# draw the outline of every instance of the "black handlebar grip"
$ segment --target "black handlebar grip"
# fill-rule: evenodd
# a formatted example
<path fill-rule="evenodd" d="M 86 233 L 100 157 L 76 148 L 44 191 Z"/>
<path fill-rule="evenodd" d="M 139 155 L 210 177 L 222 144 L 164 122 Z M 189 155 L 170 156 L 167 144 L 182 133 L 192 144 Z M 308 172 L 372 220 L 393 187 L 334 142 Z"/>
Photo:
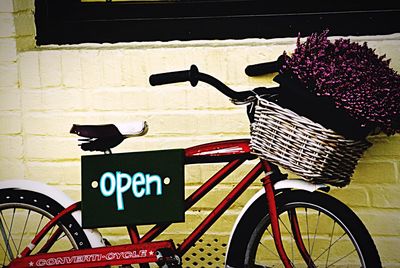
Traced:
<path fill-rule="evenodd" d="M 247 66 L 245 70 L 245 73 L 249 76 L 258 76 L 270 73 L 278 72 L 279 70 L 282 66 L 284 59 L 283 55 L 280 55 L 276 61 L 269 62 L 257 64 Z"/>
<path fill-rule="evenodd" d="M 151 85 L 154 86 L 166 84 L 176 83 L 189 81 L 189 71 L 185 70 L 187 71 L 180 71 L 164 73 L 156 74 L 151 75 L 149 79 Z"/>
<path fill-rule="evenodd" d="M 245 70 L 245 73 L 249 76 L 258 76 L 270 73 L 277 72 L 279 69 L 277 65 L 277 61 L 273 61 L 275 62 L 271 62 L 256 64 L 247 66 Z"/>
<path fill-rule="evenodd" d="M 190 82 L 192 86 L 196 86 L 198 82 L 198 80 L 197 76 L 199 72 L 196 66 L 192 65 L 190 69 L 191 70 L 180 71 L 170 72 L 164 73 L 154 74 L 149 77 L 149 81 L 152 86 L 162 85 L 167 84 L 177 83 L 189 81 Z"/>

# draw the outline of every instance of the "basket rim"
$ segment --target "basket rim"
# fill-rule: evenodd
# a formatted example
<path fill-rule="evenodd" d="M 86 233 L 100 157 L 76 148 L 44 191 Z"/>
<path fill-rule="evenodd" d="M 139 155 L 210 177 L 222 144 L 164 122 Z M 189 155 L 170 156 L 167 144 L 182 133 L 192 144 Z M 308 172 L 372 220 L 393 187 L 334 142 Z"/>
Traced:
<path fill-rule="evenodd" d="M 257 106 L 263 108 L 261 109 L 266 109 L 271 107 L 275 110 L 281 111 L 282 113 L 274 111 L 275 116 L 279 116 L 281 117 L 283 113 L 297 119 L 290 122 L 293 123 L 297 126 L 302 122 L 306 123 L 308 126 L 316 131 L 323 131 L 323 133 L 336 141 L 353 142 L 358 142 L 360 141 L 371 144 L 366 138 L 358 139 L 353 139 L 347 138 L 330 128 L 328 128 L 317 122 L 316 122 L 305 116 L 297 114 L 296 112 L 287 108 L 281 106 L 275 102 L 264 98 L 258 98 L 255 102 L 256 104 L 254 108 L 257 113 Z"/>

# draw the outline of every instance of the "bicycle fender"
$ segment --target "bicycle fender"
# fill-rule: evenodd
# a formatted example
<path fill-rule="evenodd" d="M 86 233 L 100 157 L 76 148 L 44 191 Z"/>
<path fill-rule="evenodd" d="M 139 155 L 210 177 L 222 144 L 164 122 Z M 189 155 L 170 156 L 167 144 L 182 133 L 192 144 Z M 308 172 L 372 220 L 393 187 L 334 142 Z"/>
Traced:
<path fill-rule="evenodd" d="M 303 190 L 313 192 L 319 189 L 326 189 L 328 186 L 324 184 L 314 184 L 301 179 L 287 179 L 278 182 L 274 184 L 274 190 L 295 189 Z M 240 223 L 244 215 L 249 208 L 254 204 L 256 200 L 265 195 L 265 190 L 266 189 L 262 188 L 248 201 L 239 214 L 234 224 L 230 235 L 229 240 L 227 247 L 227 253 L 225 259 L 225 263 L 227 264 L 226 268 L 235 268 L 228 265 L 229 263 L 229 249 L 231 245 L 232 238 L 235 236 L 237 227 Z"/>
<path fill-rule="evenodd" d="M 71 198 L 61 191 L 56 188 L 43 183 L 34 181 L 26 180 L 8 180 L 4 181 L 0 181 L 0 189 L 13 189 L 26 190 L 39 193 L 44 195 L 51 199 L 55 200 L 57 202 L 65 208 L 75 203 Z M 98 247 L 105 246 L 103 239 L 100 233 L 95 229 L 83 229 L 92 247 Z M 77 211 L 71 214 L 82 227 L 81 215 L 81 211 Z"/>

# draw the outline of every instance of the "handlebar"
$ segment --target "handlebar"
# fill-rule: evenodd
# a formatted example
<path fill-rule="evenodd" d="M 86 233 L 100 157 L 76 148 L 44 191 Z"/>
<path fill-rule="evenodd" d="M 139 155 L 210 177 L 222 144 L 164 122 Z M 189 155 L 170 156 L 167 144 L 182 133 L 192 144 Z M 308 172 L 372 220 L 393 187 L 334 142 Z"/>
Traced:
<path fill-rule="evenodd" d="M 151 75 L 149 79 L 150 84 L 153 86 L 168 84 L 183 82 L 189 81 L 192 86 L 195 87 L 199 81 L 198 77 L 199 73 L 197 66 L 193 65 L 192 65 L 189 71 L 179 71 L 171 72 L 156 74 Z"/>
<path fill-rule="evenodd" d="M 270 73 L 278 72 L 279 70 L 282 66 L 284 62 L 284 55 L 280 55 L 276 61 L 269 62 L 251 65 L 248 65 L 245 70 L 245 73 L 249 76 L 253 77 L 255 76 L 259 76 Z"/>
<path fill-rule="evenodd" d="M 261 87 L 246 91 L 236 91 L 232 89 L 214 77 L 204 73 L 199 72 L 197 67 L 193 64 L 189 70 L 182 71 L 178 71 L 155 74 L 151 75 L 149 79 L 150 84 L 153 86 L 176 83 L 189 81 L 194 88 L 198 83 L 200 81 L 204 82 L 214 87 L 233 101 L 238 103 L 245 102 L 250 99 L 256 95 L 273 95 L 278 93 L 278 88 L 269 88 Z"/>

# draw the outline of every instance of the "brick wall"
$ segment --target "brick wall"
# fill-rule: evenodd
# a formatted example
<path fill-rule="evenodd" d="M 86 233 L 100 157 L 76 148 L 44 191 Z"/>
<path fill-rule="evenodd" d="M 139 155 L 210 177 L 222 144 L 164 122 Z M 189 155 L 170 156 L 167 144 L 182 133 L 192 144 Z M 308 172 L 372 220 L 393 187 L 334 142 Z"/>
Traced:
<path fill-rule="evenodd" d="M 248 136 L 248 124 L 243 107 L 233 105 L 223 96 L 211 88 L 202 84 L 193 89 L 186 84 L 157 87 L 150 87 L 146 79 L 152 73 L 174 70 L 186 69 L 192 64 L 196 64 L 200 70 L 214 75 L 234 88 L 245 89 L 273 84 L 270 76 L 259 78 L 247 78 L 243 70 L 247 64 L 273 60 L 285 50 L 292 51 L 296 40 L 292 38 L 266 40 L 258 39 L 219 41 L 206 41 L 155 43 L 87 44 L 68 46 L 54 46 L 34 47 L 33 1 L 1 0 L 0 5 L 0 121 L 0 179 L 23 178 L 47 183 L 63 190 L 74 199 L 80 200 L 80 151 L 75 137 L 68 133 L 72 123 L 89 124 L 123 122 L 147 120 L 151 128 L 147 136 L 125 140 L 114 152 L 149 150 L 163 148 L 181 148 L 205 142 Z M 360 161 L 350 186 L 343 189 L 334 189 L 331 193 L 356 210 L 371 232 L 386 267 L 400 267 L 400 258 L 396 251 L 400 245 L 400 136 L 391 137 L 381 136 L 370 138 L 374 144 Z M 243 205 L 259 187 L 256 183 L 203 238 L 204 243 L 200 243 L 188 255 L 187 263 L 197 262 L 200 266 L 211 258 L 205 254 L 212 251 L 215 266 L 222 264 L 224 247 L 236 216 Z M 211 205 L 218 203 L 221 193 L 227 193 L 245 170 L 240 170 L 218 188 L 216 192 L 211 193 L 210 201 L 202 201 L 187 214 L 187 221 L 168 230 L 166 234 L 174 234 L 178 241 L 200 220 L 209 214 Z M 356 42 L 368 41 L 369 46 L 375 48 L 378 54 L 385 54 L 392 59 L 391 66 L 400 72 L 400 34 L 393 35 L 352 37 Z M 187 194 L 191 192 L 220 166 L 191 166 L 187 168 Z M 128 238 L 121 228 L 114 230 L 100 230 L 114 243 L 126 242 Z"/>

